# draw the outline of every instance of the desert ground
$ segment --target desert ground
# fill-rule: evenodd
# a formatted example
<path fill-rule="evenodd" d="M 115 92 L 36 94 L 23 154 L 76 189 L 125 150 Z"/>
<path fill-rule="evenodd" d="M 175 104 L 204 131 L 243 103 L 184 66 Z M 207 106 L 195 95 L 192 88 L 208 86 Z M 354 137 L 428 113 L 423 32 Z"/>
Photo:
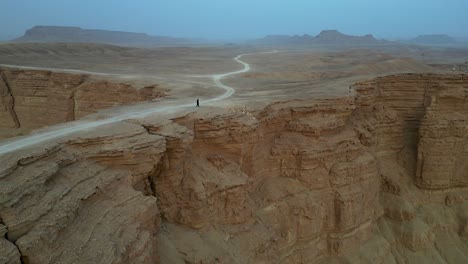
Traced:
<path fill-rule="evenodd" d="M 352 48 L 296 48 L 231 45 L 212 47 L 137 48 L 85 43 L 0 43 L 0 88 L 2 99 L 0 135 L 0 231 L 5 234 L 0 259 L 14 263 L 133 263 L 465 263 L 468 259 L 468 118 L 468 49 L 402 45 Z M 200 107 L 195 106 L 196 99 L 200 99 Z"/>
<path fill-rule="evenodd" d="M 0 63 L 4 69 L 15 69 L 57 72 L 73 74 L 87 74 L 91 80 L 102 80 L 131 85 L 137 89 L 154 85 L 165 92 L 165 96 L 157 99 L 158 103 L 142 103 L 136 106 L 129 107 L 130 102 L 125 103 L 125 98 L 118 105 L 128 105 L 124 108 L 113 108 L 101 113 L 100 118 L 117 113 L 132 111 L 133 107 L 138 109 L 156 107 L 166 103 L 174 105 L 179 101 L 186 104 L 199 98 L 202 102 L 225 92 L 213 83 L 212 75 L 239 70 L 242 66 L 232 58 L 240 54 L 249 54 L 242 59 L 251 65 L 249 72 L 233 75 L 222 81 L 237 91 L 220 105 L 221 107 L 260 108 L 274 101 L 335 96 L 343 96 L 350 93 L 349 87 L 356 82 L 396 73 L 461 72 L 468 71 L 468 51 L 464 49 L 419 47 L 415 46 L 360 48 L 323 48 L 279 49 L 248 46 L 236 46 L 193 48 L 154 48 L 150 49 L 86 43 L 13 43 L 0 45 Z M 33 129 L 52 124 L 64 123 L 63 120 L 55 120 L 41 125 L 16 127 L 12 128 L 5 127 L 0 130 L 0 139 L 27 134 Z M 275 49 L 278 53 L 261 54 Z M 98 110 L 111 107 L 109 105 Z M 38 107 L 48 107 L 44 105 Z"/>
<path fill-rule="evenodd" d="M 226 84 L 235 87 L 236 91 L 229 101 L 250 106 L 282 99 L 307 98 L 321 96 L 334 96 L 347 95 L 349 86 L 355 82 L 395 73 L 462 72 L 468 71 L 468 53 L 466 49 L 419 47 L 415 46 L 360 48 L 325 48 L 279 49 L 248 46 L 236 46 L 193 48 L 155 48 L 151 49 L 124 47 L 100 44 L 66 43 L 14 43 L 0 45 L 0 60 L 2 67 L 59 72 L 88 74 L 94 79 L 100 79 L 129 84 L 138 88 L 153 84 L 157 84 L 166 89 L 169 94 L 162 101 L 172 99 L 193 99 L 198 98 L 207 99 L 223 92 L 212 83 L 211 75 L 234 71 L 243 67 L 233 59 L 236 55 L 249 53 L 243 59 L 250 64 L 251 68 L 249 72 L 231 76 L 225 79 Z M 260 53 L 277 49 L 278 53 L 266 54 Z"/>

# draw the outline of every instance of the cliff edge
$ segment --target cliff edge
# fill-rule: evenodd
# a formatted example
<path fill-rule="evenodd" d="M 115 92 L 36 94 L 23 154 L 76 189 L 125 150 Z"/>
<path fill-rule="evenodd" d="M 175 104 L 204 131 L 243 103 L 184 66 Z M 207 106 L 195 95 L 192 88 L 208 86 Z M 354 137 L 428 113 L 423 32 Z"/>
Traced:
<path fill-rule="evenodd" d="M 468 75 L 403 74 L 383 77 L 355 84 L 347 97 L 290 101 L 274 103 L 259 111 L 242 108 L 216 109 L 207 108 L 196 113 L 174 114 L 168 118 L 154 117 L 115 124 L 71 138 L 64 142 L 1 156 L 0 187 L 0 231 L 6 234 L 0 240 L 6 250 L 0 251 L 0 258 L 13 263 L 237 263 L 463 263 L 468 259 Z"/>

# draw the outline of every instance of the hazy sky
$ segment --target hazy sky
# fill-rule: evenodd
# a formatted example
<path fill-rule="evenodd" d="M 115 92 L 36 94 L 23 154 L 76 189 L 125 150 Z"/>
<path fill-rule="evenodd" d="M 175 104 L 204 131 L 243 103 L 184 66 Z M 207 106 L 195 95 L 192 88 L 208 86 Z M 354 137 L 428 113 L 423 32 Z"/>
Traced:
<path fill-rule="evenodd" d="M 381 38 L 411 37 L 421 34 L 445 33 L 454 36 L 468 36 L 468 0 L 105 0 L 0 0 L 0 39 L 13 38 L 22 35 L 25 30 L 35 25 L 53 25 L 76 26 L 89 29 L 101 29 L 143 32 L 155 35 L 164 35 L 182 37 L 217 38 L 222 39 L 256 38 L 269 34 L 317 34 L 323 29 L 337 29 L 345 33 L 359 35 L 371 33 Z"/>

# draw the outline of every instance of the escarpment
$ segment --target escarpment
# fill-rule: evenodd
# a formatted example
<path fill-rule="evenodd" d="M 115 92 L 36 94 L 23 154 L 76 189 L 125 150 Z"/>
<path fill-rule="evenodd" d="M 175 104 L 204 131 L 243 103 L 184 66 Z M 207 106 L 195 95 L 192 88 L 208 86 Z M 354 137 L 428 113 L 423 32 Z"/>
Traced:
<path fill-rule="evenodd" d="M 62 146 L 56 146 L 31 153 L 30 157 L 11 162 L 2 160 L 1 188 L 1 219 L 8 228 L 6 238 L 18 247 L 23 263 L 71 263 L 110 262 L 125 263 L 131 261 L 153 263 L 157 257 L 155 232 L 159 229 L 160 217 L 157 208 L 157 200 L 153 195 L 148 178 L 165 151 L 165 141 L 161 136 L 150 135 L 140 126 L 120 124 L 118 128 L 121 133 L 119 136 L 111 136 L 103 132 L 96 131 L 85 136 L 71 140 Z M 107 127 L 111 130 L 116 127 Z"/>
<path fill-rule="evenodd" d="M 128 84 L 99 80 L 93 80 L 89 75 L 81 74 L 60 73 L 47 71 L 29 70 L 0 69 L 0 130 L 8 131 L 12 134 L 19 130 L 28 130 L 75 120 L 109 107 L 151 100 L 165 96 L 164 90 L 156 85 L 146 87 L 139 89 Z"/>
<path fill-rule="evenodd" d="M 463 263 L 468 261 L 468 103 L 468 77 L 464 75 L 405 74 L 378 78 L 353 85 L 355 93 L 347 97 L 277 102 L 257 112 L 215 109 L 163 119 L 155 117 L 112 124 L 59 144 L 51 144 L 43 149 L 0 156 L 3 165 L 0 176 L 0 228 L 7 234 L 0 243 L 8 244 L 9 251 L 1 252 L 0 257 L 31 263 L 330 263 Z"/>
<path fill-rule="evenodd" d="M 378 159 L 379 163 L 381 186 L 380 202 L 386 214 L 378 221 L 379 230 L 381 234 L 391 246 L 395 263 L 414 263 L 418 262 L 433 263 L 462 263 L 468 260 L 466 232 L 468 197 L 466 166 L 468 164 L 467 151 L 468 134 L 464 131 L 468 128 L 468 77 L 464 75 L 446 75 L 428 74 L 422 75 L 409 74 L 383 77 L 355 85 L 357 91 L 356 102 L 364 107 L 353 119 L 353 123 L 357 125 L 358 136 L 364 144 L 368 145 Z"/>

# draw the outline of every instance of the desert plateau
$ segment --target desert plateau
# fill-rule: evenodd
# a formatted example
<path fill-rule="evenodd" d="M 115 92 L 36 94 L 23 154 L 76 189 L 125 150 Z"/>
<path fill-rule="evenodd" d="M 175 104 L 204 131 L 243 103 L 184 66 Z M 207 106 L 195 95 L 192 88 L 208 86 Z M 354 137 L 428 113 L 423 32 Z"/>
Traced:
<path fill-rule="evenodd" d="M 95 30 L 84 26 L 29 26 L 23 35 L 0 42 L 0 264 L 86 263 L 239 264 L 355 264 L 468 263 L 468 43 L 446 34 L 415 34 L 413 38 L 389 40 L 369 34 L 351 34 L 332 29 L 320 29 L 316 34 L 266 34 L 262 37 L 225 41 L 188 37 L 170 37 L 117 30 Z"/>

